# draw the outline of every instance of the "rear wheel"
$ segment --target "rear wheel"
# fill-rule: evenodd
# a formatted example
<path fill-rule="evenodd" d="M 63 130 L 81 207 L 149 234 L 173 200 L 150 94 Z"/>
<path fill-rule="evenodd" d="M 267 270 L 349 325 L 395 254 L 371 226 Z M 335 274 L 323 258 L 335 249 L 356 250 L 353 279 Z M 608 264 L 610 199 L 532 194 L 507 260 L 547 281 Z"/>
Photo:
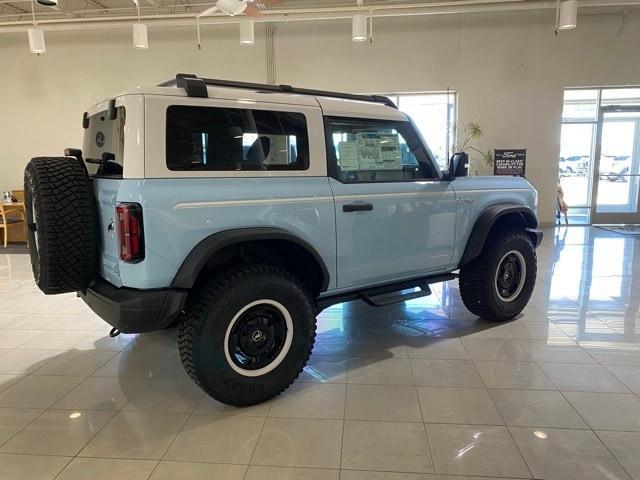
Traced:
<path fill-rule="evenodd" d="M 28 230 L 27 236 L 33 273 L 37 285 L 45 294 L 54 294 L 85 290 L 93 278 L 97 260 L 97 218 L 90 183 L 85 168 L 78 160 L 67 157 L 38 157 L 32 159 L 26 167 L 24 176 L 25 206 Z"/>
<path fill-rule="evenodd" d="M 288 272 L 272 266 L 241 266 L 226 271 L 198 287 L 190 298 L 179 326 L 179 349 L 182 362 L 188 374 L 207 394 L 224 403 L 237 406 L 251 405 L 270 399 L 284 390 L 296 379 L 308 360 L 315 340 L 315 315 L 311 297 L 302 284 Z"/>
<path fill-rule="evenodd" d="M 537 262 L 535 250 L 529 236 L 520 229 L 511 228 L 494 231 L 489 237 L 479 257 L 472 262 L 461 268 L 459 280 L 461 298 L 469 311 L 488 320 L 503 321 L 513 318 L 523 310 L 530 298 L 535 285 Z"/>

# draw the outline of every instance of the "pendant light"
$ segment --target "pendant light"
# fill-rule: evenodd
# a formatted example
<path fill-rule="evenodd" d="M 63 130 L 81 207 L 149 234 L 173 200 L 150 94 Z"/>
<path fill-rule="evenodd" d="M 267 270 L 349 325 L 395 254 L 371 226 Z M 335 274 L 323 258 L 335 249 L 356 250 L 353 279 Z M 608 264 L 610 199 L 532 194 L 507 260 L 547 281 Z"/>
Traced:
<path fill-rule="evenodd" d="M 136 8 L 138 21 L 132 25 L 133 47 L 139 49 L 147 49 L 149 48 L 147 27 L 145 23 L 141 23 L 140 13 L 139 0 L 134 0 L 134 4 Z"/>
<path fill-rule="evenodd" d="M 28 36 L 29 44 L 31 53 L 39 55 L 46 52 L 46 48 L 43 30 L 37 28 L 37 24 L 35 15 L 34 2 L 33 0 L 31 2 L 33 28 L 29 28 L 27 32 Z"/>
<path fill-rule="evenodd" d="M 28 28 L 28 34 L 30 49 L 31 53 L 38 54 L 46 53 L 46 48 L 43 30 L 36 28 Z"/>
<path fill-rule="evenodd" d="M 36 0 L 38 4 L 45 6 L 51 7 L 52 6 L 57 6 L 58 4 L 58 0 Z"/>
<path fill-rule="evenodd" d="M 575 28 L 577 25 L 577 8 L 578 10 L 577 0 L 562 0 L 559 5 L 558 24 L 557 26 L 558 30 L 566 30 Z"/>
<path fill-rule="evenodd" d="M 352 40 L 355 42 L 363 42 L 367 40 L 367 19 L 365 14 L 359 14 L 352 16 Z"/>
<path fill-rule="evenodd" d="M 240 42 L 241 45 L 254 45 L 254 20 L 246 18 L 241 19 L 239 24 Z"/>

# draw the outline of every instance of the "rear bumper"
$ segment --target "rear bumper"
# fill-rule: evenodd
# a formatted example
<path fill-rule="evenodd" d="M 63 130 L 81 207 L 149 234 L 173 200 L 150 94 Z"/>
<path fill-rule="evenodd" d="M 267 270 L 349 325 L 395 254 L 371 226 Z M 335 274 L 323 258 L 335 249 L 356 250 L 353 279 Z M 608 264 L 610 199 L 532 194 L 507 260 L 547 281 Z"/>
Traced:
<path fill-rule="evenodd" d="M 536 248 L 541 244 L 543 237 L 543 232 L 540 230 L 531 228 L 527 228 L 526 231 L 534 242 L 534 244 Z"/>
<path fill-rule="evenodd" d="M 92 310 L 108 323 L 124 333 L 138 333 L 154 331 L 168 327 L 177 317 L 184 305 L 187 295 L 187 291 L 174 289 L 144 290 L 125 288 L 118 288 L 102 279 L 97 279 L 84 293 L 80 291 L 79 295 Z"/>

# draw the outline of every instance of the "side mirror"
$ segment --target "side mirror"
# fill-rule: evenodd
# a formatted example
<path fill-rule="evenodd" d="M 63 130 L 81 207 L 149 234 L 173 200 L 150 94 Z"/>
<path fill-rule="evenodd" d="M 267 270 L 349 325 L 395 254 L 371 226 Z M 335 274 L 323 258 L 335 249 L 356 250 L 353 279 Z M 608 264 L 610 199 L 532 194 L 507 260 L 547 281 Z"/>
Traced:
<path fill-rule="evenodd" d="M 449 177 L 451 178 L 468 176 L 469 164 L 469 155 L 465 152 L 459 152 L 452 155 L 449 161 Z"/>

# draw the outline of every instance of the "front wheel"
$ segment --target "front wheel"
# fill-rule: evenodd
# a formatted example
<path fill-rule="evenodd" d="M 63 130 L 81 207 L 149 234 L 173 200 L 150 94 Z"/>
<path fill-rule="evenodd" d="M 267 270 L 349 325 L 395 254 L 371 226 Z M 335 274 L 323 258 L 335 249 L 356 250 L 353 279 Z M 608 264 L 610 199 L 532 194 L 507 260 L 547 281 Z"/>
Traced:
<path fill-rule="evenodd" d="M 288 272 L 272 266 L 241 266 L 229 270 L 216 276 L 196 289 L 189 301 L 179 327 L 179 352 L 184 367 L 193 380 L 210 396 L 228 405 L 245 406 L 263 402 L 277 395 L 284 390 L 296 379 L 308 360 L 315 340 L 315 313 L 311 297 L 302 284 Z"/>
<path fill-rule="evenodd" d="M 459 284 L 462 300 L 469 311 L 485 319 L 495 321 L 505 321 L 514 317 L 522 311 L 531 297 L 535 284 L 537 265 L 535 249 L 529 236 L 521 229 L 510 228 L 492 232 L 486 242 L 480 256 L 460 270 Z"/>

